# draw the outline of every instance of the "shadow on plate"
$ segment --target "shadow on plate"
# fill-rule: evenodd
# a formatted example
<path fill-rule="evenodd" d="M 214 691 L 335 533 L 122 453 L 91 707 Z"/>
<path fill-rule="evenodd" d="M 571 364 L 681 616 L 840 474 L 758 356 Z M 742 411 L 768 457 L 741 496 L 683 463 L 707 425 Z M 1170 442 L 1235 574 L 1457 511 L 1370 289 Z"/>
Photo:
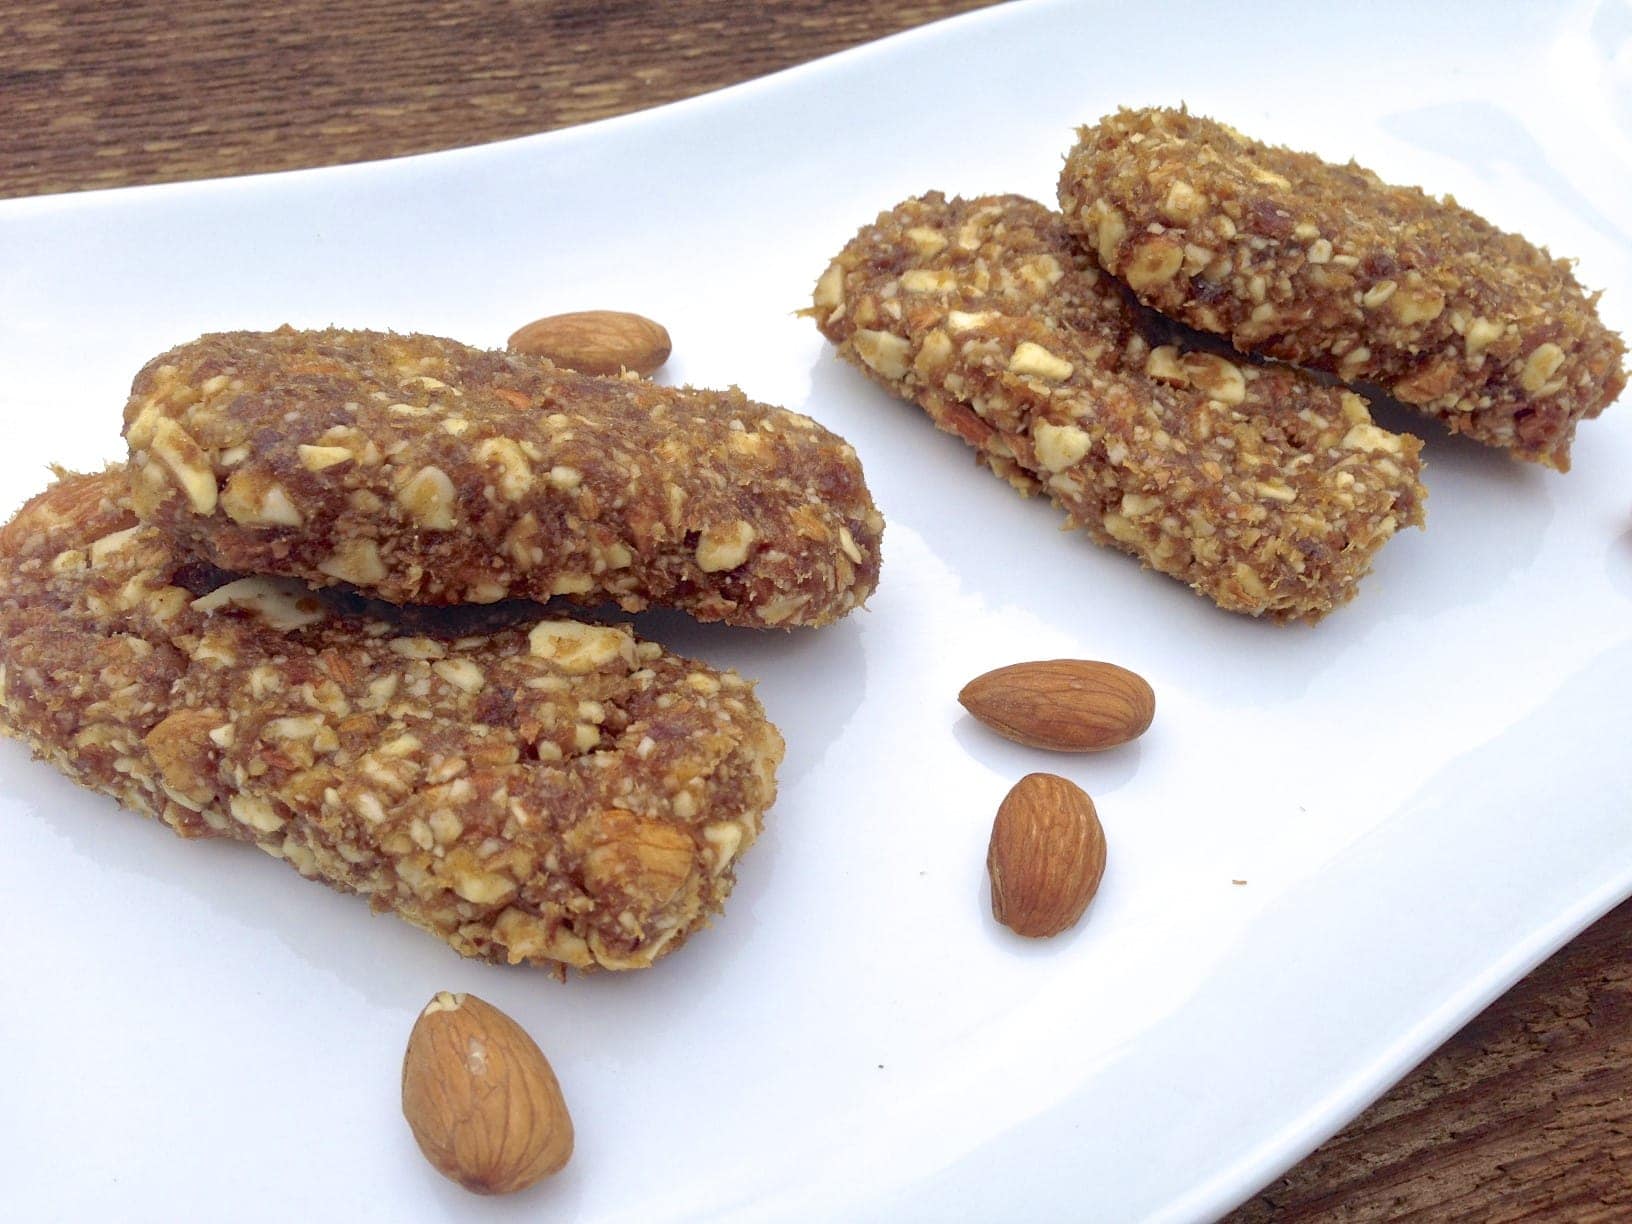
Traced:
<path fill-rule="evenodd" d="M 1116 792 L 1136 775 L 1140 765 L 1141 743 L 1137 741 L 1102 752 L 1059 752 L 1030 748 L 1005 739 L 969 715 L 963 715 L 952 725 L 953 734 L 964 752 L 991 770 L 995 776 L 1017 779 L 1030 772 L 1050 772 L 1066 777 L 1081 786 L 1097 803 L 1102 796 Z"/>
<path fill-rule="evenodd" d="M 1632 526 L 1629 526 L 1619 537 L 1612 541 L 1606 560 L 1606 566 L 1614 586 L 1625 595 L 1632 599 Z"/>

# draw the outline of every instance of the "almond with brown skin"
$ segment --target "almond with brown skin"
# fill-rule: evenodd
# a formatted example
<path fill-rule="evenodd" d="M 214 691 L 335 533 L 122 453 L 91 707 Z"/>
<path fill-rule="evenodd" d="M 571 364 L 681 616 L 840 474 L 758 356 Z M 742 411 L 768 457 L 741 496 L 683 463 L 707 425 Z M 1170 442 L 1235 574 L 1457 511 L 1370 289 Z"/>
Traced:
<path fill-rule="evenodd" d="M 671 352 L 671 341 L 665 327 L 639 314 L 613 311 L 583 311 L 550 316 L 533 321 L 512 334 L 507 343 L 512 352 L 548 358 L 557 365 L 585 374 L 614 375 L 627 368 L 647 377 L 665 363 Z"/>
<path fill-rule="evenodd" d="M 1065 931 L 1079 920 L 1098 889 L 1106 864 L 1106 840 L 1091 798 L 1075 784 L 1054 774 L 1035 773 L 1023 777 L 1006 796 L 994 821 L 987 861 L 994 918 L 1024 937 L 1049 937 Z"/>
<path fill-rule="evenodd" d="M 522 1189 L 565 1166 L 573 1151 L 573 1127 L 558 1083 L 549 1062 L 527 1033 L 506 1014 L 471 994 L 440 992 L 425 1006 L 410 1036 L 402 1071 L 402 1109 L 420 1149 L 437 1171 L 477 1194 L 503 1194 Z"/>
<path fill-rule="evenodd" d="M 977 719 L 1005 737 L 1028 746 L 1061 751 L 1098 751 L 1115 747 L 1138 737 L 1151 725 L 1156 702 L 1151 686 L 1138 674 L 1108 662 L 1064 659 L 1012 664 L 986 673 L 969 682 L 959 694 L 959 702 Z"/>

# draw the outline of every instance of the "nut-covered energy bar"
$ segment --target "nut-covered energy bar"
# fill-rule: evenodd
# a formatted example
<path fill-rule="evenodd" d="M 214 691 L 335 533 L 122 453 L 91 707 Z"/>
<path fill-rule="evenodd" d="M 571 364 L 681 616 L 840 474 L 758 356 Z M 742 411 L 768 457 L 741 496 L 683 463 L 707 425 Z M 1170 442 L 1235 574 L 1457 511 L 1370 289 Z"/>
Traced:
<path fill-rule="evenodd" d="M 1309 154 L 1259 144 L 1222 124 L 1181 111 L 1146 109 L 1121 111 L 1082 131 L 1059 180 L 1060 207 L 1104 267 L 1127 282 L 1143 302 L 1198 329 L 1227 336 L 1238 349 L 1316 367 L 1349 382 L 1372 382 L 1461 433 L 1525 459 L 1567 471 L 1576 424 L 1599 414 L 1625 386 L 1624 343 L 1600 322 L 1594 305 L 1563 261 L 1446 199 L 1386 183 L 1358 164 L 1333 165 Z"/>
<path fill-rule="evenodd" d="M 641 379 L 576 375 L 537 357 L 479 350 L 435 337 L 359 331 L 282 331 L 209 335 L 155 358 L 138 374 L 125 415 L 137 513 L 225 570 L 293 576 L 317 585 L 343 583 L 391 602 L 441 604 L 562 596 L 587 605 L 615 599 L 626 611 L 669 604 L 703 619 L 753 626 L 821 625 L 863 603 L 877 581 L 881 527 L 853 447 L 804 416 L 750 401 L 740 393 L 668 388 Z"/>
<path fill-rule="evenodd" d="M 819 279 L 813 304 L 818 324 L 840 353 L 978 449 L 981 460 L 1023 492 L 1046 491 L 1087 534 L 1181 580 L 1230 611 L 1314 621 L 1350 597 L 1378 547 L 1401 526 L 1421 523 L 1420 441 L 1377 428 L 1362 399 L 1288 368 L 1258 366 L 1168 342 L 1156 319 L 1092 264 L 1057 213 L 1016 195 L 949 201 L 936 192 L 902 204 L 859 233 Z"/>
<path fill-rule="evenodd" d="M 351 613 L 290 579 L 233 578 L 188 559 L 160 529 L 138 523 L 129 506 L 127 473 L 67 476 L 27 504 L 0 534 L 0 726 L 71 777 L 190 837 L 235 837 L 433 933 L 463 954 L 494 960 L 622 969 L 644 967 L 685 940 L 730 892 L 735 858 L 757 837 L 783 744 L 744 680 L 670 654 L 623 629 L 558 619 L 461 637 L 450 609 L 424 619 L 447 621 L 443 633 Z"/>

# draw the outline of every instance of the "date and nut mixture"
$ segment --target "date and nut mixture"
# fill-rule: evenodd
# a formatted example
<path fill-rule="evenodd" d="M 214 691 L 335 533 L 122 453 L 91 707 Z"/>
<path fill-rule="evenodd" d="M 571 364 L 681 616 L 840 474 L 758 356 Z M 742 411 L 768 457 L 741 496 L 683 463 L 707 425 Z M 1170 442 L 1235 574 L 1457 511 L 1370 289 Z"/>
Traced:
<path fill-rule="evenodd" d="M 0 726 L 71 777 L 190 837 L 234 837 L 435 934 L 462 954 L 496 960 L 617 969 L 642 967 L 678 946 L 718 908 L 733 884 L 733 863 L 759 833 L 784 745 L 745 680 L 669 653 L 623 629 L 558 618 L 489 632 L 461 632 L 454 609 L 422 614 L 408 627 L 374 604 L 363 615 L 289 579 L 232 576 L 202 565 L 165 530 L 135 517 L 124 469 L 91 475 L 67 475 L 26 505 L 0 534 Z"/>
<path fill-rule="evenodd" d="M 1383 182 L 1369 170 L 1254 141 L 1225 125 L 1177 109 L 1122 110 L 1081 131 L 1059 181 L 1059 204 L 1085 245 L 1146 304 L 1195 328 L 1227 337 L 1237 349 L 1323 370 L 1348 383 L 1372 383 L 1459 433 L 1563 472 L 1577 424 L 1602 412 L 1625 387 L 1625 344 L 1597 317 L 1597 295 L 1584 292 L 1569 264 L 1515 234 L 1505 233 L 1451 200 Z"/>
<path fill-rule="evenodd" d="M 1046 492 L 1088 535 L 1188 584 L 1229 611 L 1314 621 L 1353 596 L 1377 549 L 1400 528 L 1422 522 L 1419 440 L 1378 428 L 1361 397 L 1292 369 L 1234 360 L 1179 342 L 1092 261 L 1059 213 L 1016 195 L 954 200 L 932 193 L 902 203 L 862 229 L 819 278 L 811 314 L 839 353 L 892 391 L 921 405 L 938 425 L 975 446 L 981 460 L 1023 493 Z"/>
<path fill-rule="evenodd" d="M 137 376 L 125 415 L 136 512 L 185 547 L 229 571 L 292 576 L 316 585 L 346 584 L 391 602 L 443 604 L 560 597 L 589 606 L 613 600 L 628 612 L 666 604 L 705 620 L 755 627 L 825 625 L 861 605 L 877 584 L 882 526 L 853 447 L 806 416 L 751 401 L 739 392 L 664 387 L 641 379 L 579 375 L 531 355 L 485 351 L 431 336 L 336 330 L 305 331 L 211 334 L 153 359 Z"/>

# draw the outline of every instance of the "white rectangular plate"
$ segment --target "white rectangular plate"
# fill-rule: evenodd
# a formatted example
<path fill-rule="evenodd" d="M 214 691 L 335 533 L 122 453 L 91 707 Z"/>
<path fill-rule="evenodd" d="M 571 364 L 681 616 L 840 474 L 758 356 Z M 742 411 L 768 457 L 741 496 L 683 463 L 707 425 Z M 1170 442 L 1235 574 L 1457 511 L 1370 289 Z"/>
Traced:
<path fill-rule="evenodd" d="M 874 213 L 920 191 L 1051 193 L 1073 127 L 1121 104 L 1186 103 L 1253 133 L 1429 186 L 1578 260 L 1611 325 L 1632 331 L 1632 113 L 1625 6 L 1259 4 L 1225 22 L 1212 4 L 1037 4 L 992 9 L 686 104 L 503 145 L 349 168 L 0 204 L 0 358 L 5 397 L 0 509 L 44 486 L 48 460 L 88 466 L 122 454 L 118 417 L 131 374 L 151 355 L 209 329 L 335 324 L 427 331 L 493 346 L 530 317 L 574 308 L 632 308 L 669 324 L 676 347 L 666 378 L 744 391 L 809 413 L 856 443 L 888 524 L 883 582 L 869 610 L 827 631 L 766 635 L 643 617 L 646 633 L 752 676 L 790 744 L 780 799 L 722 920 L 651 973 L 570 980 L 459 961 L 436 942 L 237 845 L 184 843 L 0 744 L 0 826 L 6 833 L 0 1048 L 10 1052 L 0 1122 L 8 1213 L 18 1219 L 439 1219 L 473 1205 L 420 1161 L 397 1109 L 397 1063 L 416 1011 L 437 988 L 475 990 L 519 1018 L 552 1057 L 578 1120 L 578 1156 L 555 1182 L 483 1212 L 490 1219 L 1197 1219 L 1224 1209 L 1316 1145 L 1482 1005 L 1632 888 L 1632 498 L 1632 404 L 1582 428 L 1573 473 L 1552 475 L 1426 427 L 1430 528 L 1392 541 L 1355 602 L 1312 630 L 1236 619 L 1123 557 L 1056 530 L 1059 514 L 978 470 L 964 447 L 836 361 L 799 309 L 830 256 Z M 1110 838 L 1110 871 L 1084 926 L 1043 945 L 1014 939 L 988 915 L 982 863 L 993 810 L 1013 780 L 1035 769 L 1063 770 L 1096 797 Z M 1050 757 L 999 741 L 962 715 L 954 695 L 974 673 L 1020 658 L 1111 658 L 1145 673 L 1160 694 L 1156 725 L 1138 745 L 1097 758 Z"/>

